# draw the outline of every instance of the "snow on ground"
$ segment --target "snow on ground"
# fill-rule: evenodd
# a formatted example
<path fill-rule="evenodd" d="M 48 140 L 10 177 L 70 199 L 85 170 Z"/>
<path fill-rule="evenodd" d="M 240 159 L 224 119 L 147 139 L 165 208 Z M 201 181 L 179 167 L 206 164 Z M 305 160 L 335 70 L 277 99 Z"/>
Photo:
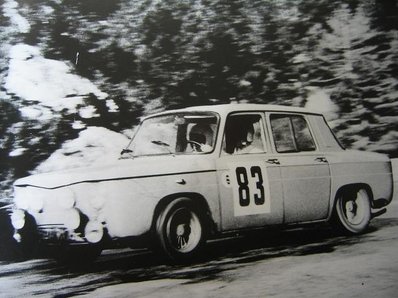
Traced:
<path fill-rule="evenodd" d="M 83 104 L 83 97 L 91 93 L 95 95 L 100 99 L 105 99 L 108 95 L 100 90 L 89 80 L 72 73 L 72 66 L 62 61 L 58 61 L 44 58 L 41 53 L 39 48 L 24 44 L 18 44 L 11 47 L 9 54 L 10 60 L 8 74 L 5 80 L 5 87 L 9 93 L 12 93 L 21 98 L 30 101 L 39 103 L 37 105 L 29 107 L 25 107 L 21 109 L 22 115 L 29 118 L 42 119 L 51 119 L 52 116 L 49 108 L 55 111 L 61 111 L 65 109 L 72 113 L 77 112 L 77 106 Z M 82 112 L 85 118 L 96 117 L 95 107 L 86 107 Z"/>
<path fill-rule="evenodd" d="M 81 167 L 86 167 L 101 164 L 101 165 L 115 161 L 119 156 L 120 152 L 128 143 L 128 138 L 121 134 L 112 131 L 102 127 L 89 127 L 82 131 L 81 131 L 78 138 L 65 142 L 61 148 L 57 150 L 45 161 L 34 170 L 34 173 L 50 172 L 60 170 Z"/>

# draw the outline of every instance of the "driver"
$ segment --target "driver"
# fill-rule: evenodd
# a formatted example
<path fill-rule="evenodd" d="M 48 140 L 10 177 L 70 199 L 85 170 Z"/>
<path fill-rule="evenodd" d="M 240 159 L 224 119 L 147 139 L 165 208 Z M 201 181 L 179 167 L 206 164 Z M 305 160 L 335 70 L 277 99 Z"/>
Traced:
<path fill-rule="evenodd" d="M 212 146 L 213 132 L 209 125 L 205 124 L 195 124 L 191 129 L 189 133 L 189 139 L 187 140 L 191 145 L 192 150 L 196 152 L 207 152 L 212 150 Z"/>
<path fill-rule="evenodd" d="M 234 153 L 237 154 L 258 153 L 263 152 L 261 149 L 261 144 L 258 144 L 259 138 L 255 136 L 255 133 L 254 124 L 250 123 L 244 123 L 246 124 L 241 124 L 241 126 L 239 132 L 237 132 L 238 138 L 238 139 L 235 145 Z"/>

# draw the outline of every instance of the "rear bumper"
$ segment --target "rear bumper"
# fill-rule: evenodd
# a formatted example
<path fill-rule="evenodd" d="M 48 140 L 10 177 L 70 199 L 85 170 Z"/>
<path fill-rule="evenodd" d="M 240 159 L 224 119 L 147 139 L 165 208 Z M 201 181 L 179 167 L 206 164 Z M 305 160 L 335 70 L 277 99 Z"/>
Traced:
<path fill-rule="evenodd" d="M 379 209 L 384 207 L 388 205 L 391 201 L 392 200 L 383 199 L 385 198 L 379 198 L 381 199 L 373 200 L 371 206 L 374 209 Z"/>
<path fill-rule="evenodd" d="M 385 208 L 379 210 L 375 212 L 372 212 L 371 214 L 371 218 L 373 218 L 383 215 L 385 212 L 386 214 L 387 209 Z"/>

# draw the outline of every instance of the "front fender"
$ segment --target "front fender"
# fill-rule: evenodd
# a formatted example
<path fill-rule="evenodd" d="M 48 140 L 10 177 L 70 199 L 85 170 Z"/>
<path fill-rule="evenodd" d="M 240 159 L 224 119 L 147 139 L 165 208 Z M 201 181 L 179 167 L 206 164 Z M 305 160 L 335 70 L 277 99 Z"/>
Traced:
<path fill-rule="evenodd" d="M 206 172 L 184 173 L 169 175 L 163 175 L 148 177 L 90 183 L 85 183 L 73 186 L 77 197 L 76 203 L 76 207 L 88 216 L 89 220 L 95 220 L 103 223 L 106 228 L 108 233 L 111 238 L 119 238 L 144 235 L 151 229 L 154 216 L 156 214 L 155 210 L 162 198 L 175 195 L 181 193 L 197 193 L 205 198 L 215 222 L 219 222 L 219 209 L 217 181 L 215 171 L 210 171 Z"/>

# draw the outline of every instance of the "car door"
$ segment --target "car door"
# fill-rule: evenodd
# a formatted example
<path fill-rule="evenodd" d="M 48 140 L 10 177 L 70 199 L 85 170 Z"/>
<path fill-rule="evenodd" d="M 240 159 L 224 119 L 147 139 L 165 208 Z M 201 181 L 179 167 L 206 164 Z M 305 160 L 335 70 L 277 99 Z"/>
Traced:
<path fill-rule="evenodd" d="M 280 178 L 280 169 L 275 165 L 266 163 L 267 148 L 269 144 L 264 125 L 265 121 L 264 113 L 234 113 L 227 117 L 224 130 L 222 151 L 217 162 L 217 172 L 219 181 L 220 203 L 222 230 L 233 230 L 251 227 L 257 227 L 269 224 L 280 224 L 283 220 L 283 199 L 282 186 Z"/>
<path fill-rule="evenodd" d="M 295 114 L 269 113 L 267 118 L 272 135 L 274 155 L 267 161 L 279 165 L 281 172 L 281 176 L 283 187 L 284 209 L 284 222 L 288 223 L 305 222 L 318 220 L 326 218 L 329 206 L 330 189 L 331 183 L 329 164 L 326 158 L 325 152 L 321 152 L 318 148 L 314 139 L 307 121 L 305 115 Z"/>

